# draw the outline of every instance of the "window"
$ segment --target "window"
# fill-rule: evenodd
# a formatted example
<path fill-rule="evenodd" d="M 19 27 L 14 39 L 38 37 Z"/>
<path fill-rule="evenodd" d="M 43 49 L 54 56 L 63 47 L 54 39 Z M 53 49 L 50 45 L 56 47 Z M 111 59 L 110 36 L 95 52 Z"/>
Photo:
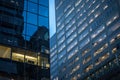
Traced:
<path fill-rule="evenodd" d="M 68 59 L 72 58 L 78 51 L 78 47 L 75 48 L 75 49 L 70 52 L 69 51 L 68 58 Z"/>
<path fill-rule="evenodd" d="M 111 44 L 115 42 L 116 40 L 120 39 L 120 34 L 118 34 L 113 37 L 112 38 L 110 41 Z"/>
<path fill-rule="evenodd" d="M 74 47 L 77 45 L 77 40 L 75 40 L 70 44 L 69 45 L 67 48 L 67 52 L 68 52 Z"/>
<path fill-rule="evenodd" d="M 39 4 L 41 4 L 45 6 L 48 6 L 48 2 L 50 1 L 46 0 L 39 0 Z"/>
<path fill-rule="evenodd" d="M 67 44 L 68 44 L 74 39 L 76 39 L 74 38 L 78 35 L 75 33 L 74 34 L 70 36 L 67 40 Z"/>
<path fill-rule="evenodd" d="M 94 38 L 106 28 L 104 27 L 106 26 L 102 25 L 97 29 L 95 29 L 97 30 L 92 33 L 91 38 Z"/>
<path fill-rule="evenodd" d="M 112 49 L 112 53 L 116 53 L 117 52 L 117 48 L 116 47 Z"/>
<path fill-rule="evenodd" d="M 37 3 L 38 0 L 29 0 L 36 3 Z"/>
<path fill-rule="evenodd" d="M 99 44 L 101 42 L 106 38 L 106 34 L 104 32 L 101 36 L 94 41 L 93 41 L 92 45 L 95 46 Z"/>
<path fill-rule="evenodd" d="M 73 6 L 67 13 L 65 17 L 66 18 L 67 17 L 73 12 L 74 8 Z"/>
<path fill-rule="evenodd" d="M 58 45 L 59 45 L 65 40 L 65 36 L 64 36 L 58 40 Z"/>
<path fill-rule="evenodd" d="M 100 63 L 104 61 L 109 57 L 109 53 L 105 53 L 105 54 L 97 59 L 95 65 L 99 65 Z"/>
<path fill-rule="evenodd" d="M 11 55 L 11 48 L 3 46 L 0 46 L 0 58 L 6 58 L 10 59 Z"/>
<path fill-rule="evenodd" d="M 39 13 L 40 15 L 48 17 L 48 8 L 44 7 L 39 5 Z"/>
<path fill-rule="evenodd" d="M 89 56 L 83 60 L 83 64 L 85 64 L 91 60 L 91 56 Z"/>
<path fill-rule="evenodd" d="M 88 49 L 86 49 L 82 52 L 82 56 L 83 56 L 88 52 L 90 51 L 89 47 Z"/>
<path fill-rule="evenodd" d="M 27 14 L 27 22 L 32 24 L 37 25 L 37 15 L 35 14 L 33 14 L 29 12 Z"/>
<path fill-rule="evenodd" d="M 40 16 L 39 17 L 39 26 L 43 26 L 47 28 L 48 28 L 48 24 L 49 26 L 48 22 L 48 18 Z"/>
<path fill-rule="evenodd" d="M 91 39 L 87 38 L 85 39 L 81 42 L 79 46 L 80 48 L 81 49 L 91 41 L 89 40 Z"/>
<path fill-rule="evenodd" d="M 33 2 L 28 2 L 28 11 L 32 12 L 33 13 L 37 13 L 38 8 L 37 10 L 37 4 L 31 3 Z"/>
<path fill-rule="evenodd" d="M 75 7 L 76 7 L 80 4 L 82 0 L 77 0 L 76 4 L 75 2 Z"/>
<path fill-rule="evenodd" d="M 107 48 L 108 44 L 106 42 L 106 44 L 102 46 L 102 47 L 95 51 L 94 56 L 98 55 L 100 53 L 106 48 Z"/>
<path fill-rule="evenodd" d="M 28 24 L 27 23 L 26 31 L 26 35 L 29 36 L 33 36 L 38 29 L 38 27 L 34 25 Z"/>
<path fill-rule="evenodd" d="M 93 67 L 92 63 L 90 66 L 89 64 L 89 66 L 85 68 L 85 72 L 86 72 L 90 71 Z"/>
<path fill-rule="evenodd" d="M 80 41 L 84 38 L 89 34 L 89 29 L 86 29 L 86 30 L 81 33 L 80 33 L 79 37 L 79 41 Z"/>

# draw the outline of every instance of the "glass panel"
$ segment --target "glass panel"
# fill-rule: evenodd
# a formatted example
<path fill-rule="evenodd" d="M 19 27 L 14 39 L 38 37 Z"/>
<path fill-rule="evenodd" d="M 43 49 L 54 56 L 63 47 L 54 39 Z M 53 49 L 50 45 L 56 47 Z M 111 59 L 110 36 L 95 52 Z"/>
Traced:
<path fill-rule="evenodd" d="M 27 14 L 27 22 L 33 24 L 37 25 L 37 15 L 33 14 L 29 12 Z"/>
<path fill-rule="evenodd" d="M 35 52 L 27 51 L 26 52 L 27 54 L 25 56 L 25 62 L 27 62 L 29 64 L 37 65 L 37 54 Z"/>
<path fill-rule="evenodd" d="M 48 28 L 48 18 L 47 18 L 40 16 L 39 17 L 39 26 L 44 26 Z"/>
<path fill-rule="evenodd" d="M 47 6 L 48 6 L 48 0 L 39 0 L 39 4 L 41 4 Z"/>
<path fill-rule="evenodd" d="M 27 10 L 27 2 L 28 1 L 24 0 L 24 10 Z"/>
<path fill-rule="evenodd" d="M 49 68 L 50 66 L 48 60 L 48 58 L 44 57 L 40 57 L 39 67 L 40 66 L 44 68 Z"/>
<path fill-rule="evenodd" d="M 25 12 L 24 10 L 22 15 L 24 19 L 24 22 L 26 22 L 26 18 L 27 20 L 26 15 L 26 10 Z"/>
<path fill-rule="evenodd" d="M 36 3 L 39 1 L 37 0 L 29 0 Z"/>
<path fill-rule="evenodd" d="M 10 58 L 11 54 L 11 48 L 3 46 L 0 46 L 0 58 Z"/>
<path fill-rule="evenodd" d="M 29 24 L 27 24 L 26 35 L 31 36 L 33 36 L 37 30 L 38 28 L 39 27 Z"/>
<path fill-rule="evenodd" d="M 31 3 L 33 2 L 28 2 L 28 11 L 35 13 L 37 13 L 37 4 Z"/>
<path fill-rule="evenodd" d="M 48 8 L 41 6 L 39 6 L 39 14 L 45 16 L 49 17 L 48 16 Z"/>

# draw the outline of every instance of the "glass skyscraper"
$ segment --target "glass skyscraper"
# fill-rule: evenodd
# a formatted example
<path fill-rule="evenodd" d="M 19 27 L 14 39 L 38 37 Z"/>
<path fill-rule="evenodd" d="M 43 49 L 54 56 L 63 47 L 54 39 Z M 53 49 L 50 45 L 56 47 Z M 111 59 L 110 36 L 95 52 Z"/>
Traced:
<path fill-rule="evenodd" d="M 49 1 L 47 0 L 1 0 L 0 3 L 0 80 L 49 80 L 50 77 L 49 72 L 50 74 L 49 63 L 49 13 L 48 15 L 49 11 Z"/>
<path fill-rule="evenodd" d="M 56 21 L 56 44 L 52 45 L 50 52 L 51 52 L 50 59 L 51 57 L 51 79 L 54 80 L 119 80 L 120 78 L 120 27 L 120 0 L 55 0 Z"/>

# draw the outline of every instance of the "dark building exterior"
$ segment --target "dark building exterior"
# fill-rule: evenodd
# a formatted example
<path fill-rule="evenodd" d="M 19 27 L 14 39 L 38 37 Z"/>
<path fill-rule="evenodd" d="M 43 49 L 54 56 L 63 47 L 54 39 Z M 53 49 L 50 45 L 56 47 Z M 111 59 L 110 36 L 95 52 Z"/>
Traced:
<path fill-rule="evenodd" d="M 50 63 L 49 56 L 49 17 L 48 15 L 49 11 L 48 4 L 48 0 L 1 0 L 0 3 L 0 80 L 50 80 L 50 76 L 49 61 Z"/>
<path fill-rule="evenodd" d="M 51 57 L 53 55 L 57 55 L 57 58 L 54 60 L 51 59 L 51 79 L 54 80 L 119 80 L 120 78 L 120 0 L 55 0 L 56 18 L 56 45 L 56 49 L 52 48 L 56 50 L 56 54 L 52 49 L 51 53 Z M 57 75 L 55 75 L 54 71 L 55 71 Z"/>

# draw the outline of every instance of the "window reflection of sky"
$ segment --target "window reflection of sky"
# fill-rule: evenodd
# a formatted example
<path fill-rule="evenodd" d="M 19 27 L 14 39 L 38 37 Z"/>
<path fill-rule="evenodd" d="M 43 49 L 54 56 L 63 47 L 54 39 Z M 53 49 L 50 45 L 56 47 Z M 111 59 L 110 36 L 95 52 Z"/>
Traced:
<path fill-rule="evenodd" d="M 38 28 L 39 27 L 44 26 L 48 28 L 49 23 L 48 20 L 48 0 L 30 0 L 28 1 L 24 0 L 24 7 L 23 11 L 24 9 L 22 16 L 23 14 L 24 24 L 24 28 L 22 29 L 24 29 L 22 33 L 24 38 L 24 39 L 29 41 L 31 36 L 32 38 L 33 36 L 37 30 Z M 37 2 L 38 1 L 40 2 Z"/>

